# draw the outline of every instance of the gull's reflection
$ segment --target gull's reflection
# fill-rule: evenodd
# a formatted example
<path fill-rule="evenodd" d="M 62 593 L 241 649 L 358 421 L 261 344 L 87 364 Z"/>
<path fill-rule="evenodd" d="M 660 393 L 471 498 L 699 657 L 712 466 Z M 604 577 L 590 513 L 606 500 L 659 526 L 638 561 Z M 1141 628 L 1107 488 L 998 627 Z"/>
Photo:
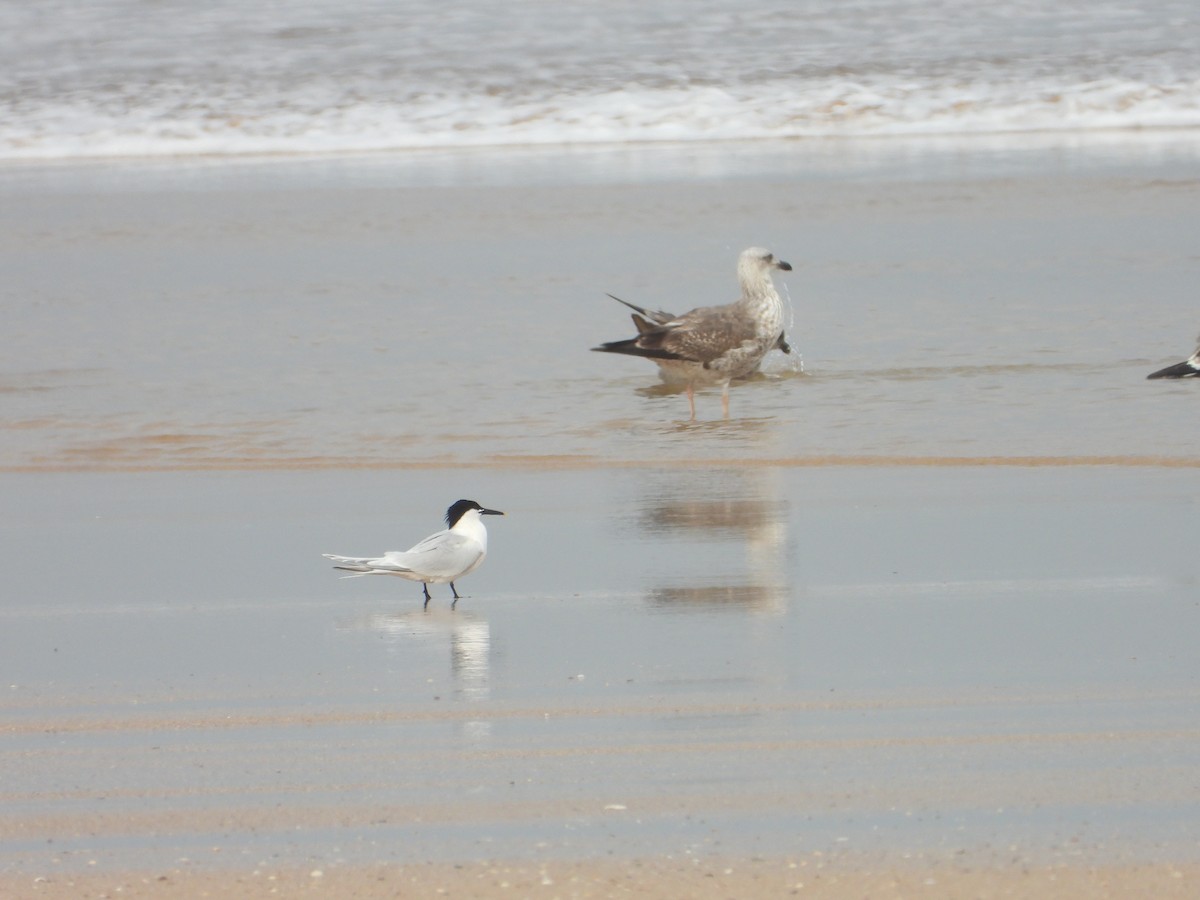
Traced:
<path fill-rule="evenodd" d="M 652 604 L 665 607 L 681 604 L 699 608 L 740 607 L 761 611 L 782 612 L 785 596 L 782 588 L 768 585 L 747 584 L 743 585 L 716 585 L 696 587 L 678 586 L 656 588 L 649 594 Z"/>
<path fill-rule="evenodd" d="M 776 488 L 773 469 L 731 469 L 714 471 L 656 474 L 654 483 L 643 487 L 639 526 L 644 533 L 658 536 L 687 538 L 688 550 L 677 555 L 690 574 L 680 582 L 654 588 L 650 593 L 651 602 L 662 606 L 685 605 L 708 608 L 741 607 L 764 612 L 783 612 L 786 600 L 787 503 Z M 727 547 L 740 548 L 740 558 L 729 556 Z"/>

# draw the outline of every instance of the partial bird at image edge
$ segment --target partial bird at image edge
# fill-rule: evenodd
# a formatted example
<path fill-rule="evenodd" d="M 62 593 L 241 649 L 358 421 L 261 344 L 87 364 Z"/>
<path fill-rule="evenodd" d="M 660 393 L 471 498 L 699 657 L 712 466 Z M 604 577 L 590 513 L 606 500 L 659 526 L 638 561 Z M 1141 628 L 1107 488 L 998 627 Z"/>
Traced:
<path fill-rule="evenodd" d="M 1200 338 L 1197 338 L 1197 350 L 1187 359 L 1154 372 L 1148 375 L 1147 379 L 1200 377 Z"/>

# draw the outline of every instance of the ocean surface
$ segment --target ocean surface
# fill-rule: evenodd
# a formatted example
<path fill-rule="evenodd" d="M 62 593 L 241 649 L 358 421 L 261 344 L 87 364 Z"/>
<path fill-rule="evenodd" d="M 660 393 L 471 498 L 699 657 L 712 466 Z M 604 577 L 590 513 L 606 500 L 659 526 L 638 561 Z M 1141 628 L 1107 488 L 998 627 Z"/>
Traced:
<path fill-rule="evenodd" d="M 466 0 L 456 3 L 312 0 L 252 5 L 221 0 L 197 6 L 180 0 L 98 0 L 88 3 L 3 1 L 0 11 L 0 161 L 179 155 L 299 154 L 481 146 L 1045 132 L 1073 135 L 1104 130 L 1200 128 L 1200 13 L 1192 0 L 1068 0 L 1050 5 L 1029 0 L 810 0 L 746 4 L 732 0 L 671 0 L 609 3 Z"/>

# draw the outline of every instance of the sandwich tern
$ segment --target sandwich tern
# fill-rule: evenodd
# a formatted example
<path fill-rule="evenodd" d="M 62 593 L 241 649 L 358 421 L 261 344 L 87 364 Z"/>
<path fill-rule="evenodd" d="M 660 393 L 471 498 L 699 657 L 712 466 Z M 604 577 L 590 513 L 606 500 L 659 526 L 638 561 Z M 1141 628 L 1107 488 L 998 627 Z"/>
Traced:
<path fill-rule="evenodd" d="M 771 279 L 772 269 L 790 271 L 793 267 L 764 248 L 752 247 L 740 253 L 737 270 L 742 295 L 734 303 L 723 306 L 697 308 L 677 317 L 665 312 L 645 310 L 613 297 L 636 311 L 631 315 L 639 334 L 634 338 L 602 344 L 592 350 L 646 357 L 657 364 L 664 382 L 685 384 L 692 420 L 695 416 L 694 392 L 697 386 L 722 386 L 722 413 L 729 418 L 729 381 L 754 373 L 769 350 L 778 349 L 790 352 L 783 330 L 783 305 Z"/>
<path fill-rule="evenodd" d="M 358 558 L 327 554 L 322 555 L 338 564 L 334 568 L 353 573 L 346 578 L 367 575 L 391 575 L 422 583 L 426 609 L 430 599 L 428 583 L 449 583 L 454 597 L 452 609 L 459 598 L 454 582 L 475 570 L 484 560 L 487 550 L 487 533 L 481 515 L 505 515 L 501 511 L 484 508 L 474 500 L 460 499 L 449 507 L 446 514 L 447 528 L 427 537 L 407 551 L 390 551 L 378 558 Z"/>
<path fill-rule="evenodd" d="M 1185 361 L 1177 363 L 1154 372 L 1147 376 L 1148 379 L 1193 377 L 1200 376 L 1200 345 L 1196 351 Z M 1197 338 L 1198 344 L 1200 344 L 1200 338 Z"/>

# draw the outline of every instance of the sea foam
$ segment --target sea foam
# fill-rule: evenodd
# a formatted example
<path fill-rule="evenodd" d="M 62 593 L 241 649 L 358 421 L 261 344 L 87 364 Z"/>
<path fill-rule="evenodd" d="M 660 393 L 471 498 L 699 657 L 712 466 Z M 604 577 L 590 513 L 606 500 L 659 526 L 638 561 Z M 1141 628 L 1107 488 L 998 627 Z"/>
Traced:
<path fill-rule="evenodd" d="M 878 0 L 866 8 L 826 0 L 753 12 L 733 0 L 666 0 L 652 7 L 515 1 L 499 12 L 484 0 L 466 0 L 451 10 L 419 4 L 307 2 L 300 7 L 249 7 L 217 0 L 200 15 L 180 0 L 167 0 L 140 14 L 117 0 L 97 0 L 83 17 L 47 15 L 46 4 L 0 4 L 0 49 L 8 61 L 0 76 L 0 160 L 185 155 L 296 154 L 463 147 L 930 135 L 1075 134 L 1092 130 L 1200 129 L 1200 30 L 1189 0 L 1064 0 L 1051 10 L 1022 0 L 937 5 Z"/>

